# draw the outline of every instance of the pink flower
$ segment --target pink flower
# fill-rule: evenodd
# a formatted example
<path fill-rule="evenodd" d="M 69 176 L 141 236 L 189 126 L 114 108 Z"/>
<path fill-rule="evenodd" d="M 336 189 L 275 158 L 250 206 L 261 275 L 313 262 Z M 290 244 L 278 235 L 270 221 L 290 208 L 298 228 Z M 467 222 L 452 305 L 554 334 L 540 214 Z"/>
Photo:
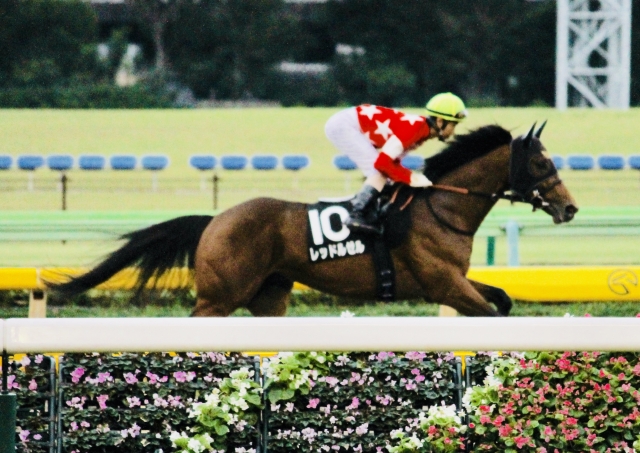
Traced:
<path fill-rule="evenodd" d="M 28 440 L 27 440 L 30 434 L 30 431 L 26 430 L 22 430 L 21 432 L 20 430 L 19 436 L 20 440 L 24 443 L 28 442 Z"/>
<path fill-rule="evenodd" d="M 406 358 L 410 360 L 420 361 L 426 357 L 426 354 L 422 352 L 410 351 L 405 354 Z M 638 315 L 640 318 L 640 313 Z"/>
<path fill-rule="evenodd" d="M 359 399 L 356 397 L 354 397 L 350 405 L 345 408 L 348 410 L 354 410 L 358 408 L 360 403 Z"/>
<path fill-rule="evenodd" d="M 411 374 L 416 375 L 420 375 L 421 373 L 419 369 L 415 368 L 411 370 Z"/>
<path fill-rule="evenodd" d="M 427 431 L 429 435 L 435 435 L 437 432 L 437 428 L 433 425 L 429 426 L 429 427 Z"/>
<path fill-rule="evenodd" d="M 498 430 L 500 436 L 503 437 L 508 437 L 509 435 L 513 430 L 513 429 L 511 426 L 507 425 L 502 425 Z"/>
<path fill-rule="evenodd" d="M 573 426 L 577 425 L 577 420 L 576 418 L 568 417 L 566 420 L 566 424 L 569 426 Z"/>
<path fill-rule="evenodd" d="M 368 423 L 364 423 L 356 428 L 355 432 L 359 435 L 363 435 L 367 433 L 368 431 Z"/>
<path fill-rule="evenodd" d="M 307 408 L 310 408 L 315 409 L 319 403 L 320 401 L 320 399 L 316 398 L 310 400 L 308 406 L 307 404 Z"/>
<path fill-rule="evenodd" d="M 102 410 L 107 409 L 106 402 L 109 398 L 108 395 L 104 394 L 96 397 L 97 403 L 98 401 L 99 407 Z"/>
<path fill-rule="evenodd" d="M 29 384 L 29 390 L 33 391 L 37 390 L 37 384 L 35 380 L 36 379 L 32 379 Z"/>
<path fill-rule="evenodd" d="M 134 384 L 138 382 L 138 378 L 137 378 L 136 374 L 130 373 L 125 373 L 124 375 L 125 381 L 129 384 Z"/>
<path fill-rule="evenodd" d="M 518 449 L 520 449 L 529 442 L 529 438 L 520 436 L 518 436 L 514 438 L 514 442 L 515 442 Z"/>
<path fill-rule="evenodd" d="M 85 371 L 85 369 L 81 367 L 77 367 L 71 374 L 73 384 L 74 383 L 78 383 Z"/>
<path fill-rule="evenodd" d="M 31 361 L 28 356 L 24 356 L 20 362 L 22 366 L 26 366 L 30 365 Z M 27 432 L 28 434 L 28 431 Z"/>
<path fill-rule="evenodd" d="M 140 406 L 140 402 L 139 398 L 135 397 L 128 397 L 126 398 L 130 408 L 132 408 L 136 406 Z"/>

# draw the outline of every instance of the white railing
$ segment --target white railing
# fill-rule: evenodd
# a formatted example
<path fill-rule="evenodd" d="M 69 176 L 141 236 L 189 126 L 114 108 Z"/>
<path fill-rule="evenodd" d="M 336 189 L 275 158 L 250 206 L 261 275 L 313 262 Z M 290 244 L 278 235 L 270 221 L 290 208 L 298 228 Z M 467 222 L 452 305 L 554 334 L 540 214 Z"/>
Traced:
<path fill-rule="evenodd" d="M 100 318 L 8 319 L 0 321 L 0 341 L 3 352 L 11 354 L 37 352 L 182 351 L 403 351 L 517 350 L 640 351 L 640 318 L 468 318 L 406 317 L 316 318 L 235 318 Z"/>

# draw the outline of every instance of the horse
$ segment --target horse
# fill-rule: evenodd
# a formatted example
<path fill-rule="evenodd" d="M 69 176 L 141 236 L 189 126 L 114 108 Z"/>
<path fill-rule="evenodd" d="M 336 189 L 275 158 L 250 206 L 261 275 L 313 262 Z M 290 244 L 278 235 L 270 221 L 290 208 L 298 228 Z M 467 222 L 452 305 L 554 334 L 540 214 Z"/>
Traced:
<path fill-rule="evenodd" d="M 191 316 L 228 316 L 243 306 L 254 316 L 285 316 L 294 281 L 325 293 L 361 300 L 376 299 L 376 280 L 371 255 L 363 254 L 332 261 L 310 263 L 306 243 L 309 233 L 307 204 L 263 197 L 243 202 L 215 216 L 183 216 L 123 235 L 125 244 L 88 272 L 62 283 L 50 284 L 50 289 L 67 296 L 77 295 L 105 281 L 126 267 L 138 268 L 137 287 L 141 292 L 147 284 L 177 266 L 187 266 L 193 274 L 197 299 Z M 410 228 L 401 243 L 390 252 L 395 274 L 396 297 L 400 300 L 422 299 L 426 302 L 449 306 L 466 316 L 508 316 L 513 303 L 505 291 L 467 278 L 474 235 L 485 217 L 500 198 L 528 203 L 550 215 L 556 224 L 570 221 L 579 209 L 559 176 L 540 139 L 544 123 L 536 132 L 534 123 L 529 132 L 514 139 L 509 131 L 498 125 L 487 125 L 455 137 L 441 152 L 425 159 L 423 173 L 436 184 L 431 189 L 410 189 L 412 199 L 406 208 L 410 221 Z"/>

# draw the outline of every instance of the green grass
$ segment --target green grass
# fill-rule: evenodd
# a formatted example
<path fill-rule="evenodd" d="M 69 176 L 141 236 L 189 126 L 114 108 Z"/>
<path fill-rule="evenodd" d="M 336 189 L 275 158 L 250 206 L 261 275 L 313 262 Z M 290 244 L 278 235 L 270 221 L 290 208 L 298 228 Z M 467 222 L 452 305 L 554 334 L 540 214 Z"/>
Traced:
<path fill-rule="evenodd" d="M 151 193 L 151 175 L 140 172 L 128 173 L 70 171 L 69 210 L 210 209 L 212 205 L 210 184 L 200 191 L 200 174 L 188 166 L 188 157 L 193 154 L 211 153 L 217 156 L 234 153 L 247 155 L 270 153 L 278 155 L 303 152 L 311 157 L 311 166 L 295 175 L 281 170 L 266 173 L 249 170 L 241 172 L 220 172 L 220 208 L 226 208 L 260 194 L 311 202 L 319 196 L 336 196 L 351 193 L 358 188 L 360 177 L 355 171 L 349 177 L 333 168 L 332 159 L 336 152 L 324 135 L 324 122 L 339 109 L 316 108 L 167 110 L 0 110 L 0 153 L 15 155 L 26 153 L 52 154 L 67 153 L 74 155 L 93 153 L 109 155 L 127 153 L 138 155 L 156 153 L 169 155 L 172 164 L 159 176 L 159 192 Z M 640 108 L 625 112 L 575 109 L 562 112 L 548 108 L 501 109 L 472 109 L 470 118 L 458 128 L 460 133 L 484 124 L 497 123 L 517 134 L 526 132 L 534 121 L 550 120 L 542 138 L 551 154 L 588 153 L 594 155 L 605 153 L 636 154 L 636 126 L 640 120 Z M 638 172 L 594 172 L 563 172 L 562 176 L 581 205 L 640 205 Z M 35 176 L 35 192 L 27 192 L 27 175 L 16 171 L 4 172 L 0 181 L 5 192 L 10 188 L 11 194 L 0 199 L 0 210 L 60 209 L 60 197 L 56 190 L 56 173 L 40 169 Z M 416 152 L 424 157 L 436 152 L 443 146 L 437 142 L 429 142 Z M 420 109 L 406 109 L 420 113 Z"/>
<path fill-rule="evenodd" d="M 159 190 L 152 192 L 152 174 L 137 171 L 129 173 L 70 171 L 68 205 L 70 210 L 124 211 L 161 210 L 202 211 L 212 209 L 211 174 L 203 175 L 188 167 L 187 158 L 193 154 L 278 154 L 304 153 L 311 157 L 311 167 L 297 173 L 278 170 L 271 172 L 220 172 L 219 208 L 224 209 L 253 197 L 267 195 L 293 200 L 312 201 L 321 196 L 338 196 L 352 193 L 359 187 L 361 179 L 356 172 L 342 173 L 332 167 L 332 159 L 336 152 L 324 136 L 324 123 L 337 109 L 282 108 L 278 109 L 152 110 L 101 110 L 0 110 L 0 153 L 16 156 L 24 153 L 55 154 L 165 154 L 171 158 L 170 167 L 159 175 Z M 571 109 L 565 112 L 547 108 L 507 109 L 472 109 L 469 120 L 459 126 L 458 133 L 489 123 L 497 123 L 517 134 L 526 132 L 534 121 L 550 120 L 542 138 L 549 152 L 558 155 L 616 153 L 626 155 L 637 153 L 637 125 L 640 121 L 640 108 L 624 112 L 587 109 Z M 640 264 L 640 237 L 594 237 L 544 238 L 523 236 L 520 243 L 521 264 Z M 76 242 L 0 243 L 0 266 L 67 266 L 90 265 L 117 246 L 117 242 Z M 619 172 L 591 171 L 584 172 L 562 171 L 560 175 L 580 206 L 640 206 L 640 173 L 627 170 Z M 27 191 L 27 174 L 17 171 L 0 173 L 0 210 L 60 210 L 60 194 L 57 187 L 57 173 L 40 169 L 35 175 L 35 191 Z M 49 314 L 57 316 L 183 316 L 189 313 L 188 307 L 169 305 L 140 308 L 124 306 L 110 307 L 53 307 Z M 626 316 L 640 312 L 634 304 L 519 304 L 513 312 L 518 315 L 535 314 L 558 316 L 568 312 L 578 315 L 622 313 Z M 372 304 L 347 308 L 358 315 L 435 315 L 438 307 L 421 304 L 397 303 L 392 305 Z M 308 304 L 303 302 L 294 305 L 288 314 L 295 316 L 337 316 L 345 307 L 340 304 Z M 486 241 L 479 238 L 473 251 L 472 265 L 485 263 Z M 503 238 L 498 238 L 495 264 L 506 264 L 506 245 Z M 26 308 L 5 306 L 0 311 L 1 317 L 26 315 Z M 436 153 L 443 145 L 429 142 L 416 152 L 425 157 Z M 203 176 L 207 178 L 203 190 L 200 186 Z M 421 109 L 406 109 L 419 114 Z M 539 212 L 530 215 L 546 216 Z"/>

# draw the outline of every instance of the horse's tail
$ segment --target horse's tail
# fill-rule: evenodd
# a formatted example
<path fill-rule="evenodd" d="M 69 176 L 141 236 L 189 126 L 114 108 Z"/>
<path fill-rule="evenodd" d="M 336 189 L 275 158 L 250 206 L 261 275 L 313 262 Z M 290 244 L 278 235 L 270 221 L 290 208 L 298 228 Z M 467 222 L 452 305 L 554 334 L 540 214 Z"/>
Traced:
<path fill-rule="evenodd" d="M 67 297 L 72 297 L 80 294 L 106 281 L 120 271 L 127 267 L 137 268 L 139 272 L 135 288 L 137 297 L 151 278 L 157 278 L 174 267 L 187 265 L 190 270 L 194 268 L 195 253 L 200 239 L 206 227 L 212 220 L 213 216 L 194 215 L 180 217 L 125 234 L 120 239 L 128 241 L 122 247 L 108 255 L 107 258 L 90 271 L 61 284 L 48 284 L 49 289 Z"/>

